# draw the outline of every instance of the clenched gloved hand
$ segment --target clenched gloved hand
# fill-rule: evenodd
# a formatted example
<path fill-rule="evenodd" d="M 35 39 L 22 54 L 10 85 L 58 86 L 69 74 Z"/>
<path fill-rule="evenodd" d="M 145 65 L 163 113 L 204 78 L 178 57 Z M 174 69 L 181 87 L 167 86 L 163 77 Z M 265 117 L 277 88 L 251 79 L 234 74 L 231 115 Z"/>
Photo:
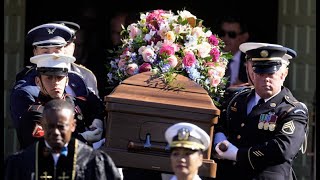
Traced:
<path fill-rule="evenodd" d="M 92 143 L 96 142 L 100 140 L 102 136 L 102 131 L 103 133 L 102 129 L 97 128 L 97 129 L 85 131 L 85 132 L 79 134 L 86 140 L 86 141 Z"/>
<path fill-rule="evenodd" d="M 103 124 L 102 120 L 98 119 L 94 119 L 91 125 L 88 127 L 91 129 L 82 133 L 80 133 L 86 141 L 90 142 L 91 143 L 97 142 L 97 141 L 101 140 L 103 131 Z"/>
<path fill-rule="evenodd" d="M 94 119 L 92 123 L 89 127 L 92 131 L 93 130 L 97 128 L 98 129 L 104 130 L 103 129 L 103 121 L 99 119 Z"/>
<path fill-rule="evenodd" d="M 215 146 L 215 149 L 220 158 L 229 160 L 236 161 L 237 156 L 238 148 L 231 143 L 227 140 L 224 140 L 220 142 Z M 223 143 L 227 146 L 227 150 L 225 151 L 224 152 L 219 149 L 219 147 L 221 143 Z"/>

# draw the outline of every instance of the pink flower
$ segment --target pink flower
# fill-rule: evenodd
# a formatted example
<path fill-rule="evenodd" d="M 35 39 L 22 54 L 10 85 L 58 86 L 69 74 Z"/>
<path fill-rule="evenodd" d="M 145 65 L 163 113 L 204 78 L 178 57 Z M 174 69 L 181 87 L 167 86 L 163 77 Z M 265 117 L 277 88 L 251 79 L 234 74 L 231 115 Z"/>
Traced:
<path fill-rule="evenodd" d="M 209 78 L 210 82 L 210 83 L 213 87 L 217 87 L 220 83 L 221 82 L 221 78 L 218 76 L 213 76 Z"/>
<path fill-rule="evenodd" d="M 154 57 L 155 52 L 151 49 L 152 48 L 147 47 L 142 51 L 142 56 L 144 61 L 147 62 L 152 62 Z"/>
<path fill-rule="evenodd" d="M 219 41 L 215 35 L 212 35 L 209 37 L 208 38 L 209 43 L 215 46 L 217 46 L 219 43 Z"/>
<path fill-rule="evenodd" d="M 165 54 L 169 56 L 169 55 L 173 55 L 175 53 L 174 49 L 175 48 L 169 45 L 163 45 L 160 50 L 159 52 L 162 56 L 165 52 Z"/>
<path fill-rule="evenodd" d="M 142 64 L 139 68 L 139 73 L 150 71 L 151 71 L 152 67 L 150 63 L 146 63 L 146 62 Z"/>
<path fill-rule="evenodd" d="M 191 52 L 186 52 L 185 57 L 184 56 L 182 63 L 183 61 L 184 66 L 189 67 L 190 67 L 195 64 L 196 60 L 196 59 L 193 53 Z"/>
<path fill-rule="evenodd" d="M 129 75 L 133 75 L 138 73 L 138 65 L 134 63 L 131 63 L 130 65 L 129 63 L 126 69 L 126 73 Z"/>
<path fill-rule="evenodd" d="M 134 39 L 136 36 L 141 34 L 141 30 L 137 27 L 137 24 L 133 24 L 129 25 L 129 31 L 130 33 L 129 34 L 130 38 Z"/>
<path fill-rule="evenodd" d="M 212 55 L 212 59 L 215 63 L 216 62 L 219 60 L 220 54 L 219 50 L 215 48 L 213 48 L 210 52 L 211 57 Z"/>
<path fill-rule="evenodd" d="M 176 67 L 178 63 L 178 61 L 176 57 L 177 56 L 172 55 L 167 59 L 168 61 L 168 62 L 172 68 Z"/>
<path fill-rule="evenodd" d="M 118 63 L 118 67 L 121 68 L 123 68 L 126 64 L 126 60 L 124 59 L 120 59 Z"/>

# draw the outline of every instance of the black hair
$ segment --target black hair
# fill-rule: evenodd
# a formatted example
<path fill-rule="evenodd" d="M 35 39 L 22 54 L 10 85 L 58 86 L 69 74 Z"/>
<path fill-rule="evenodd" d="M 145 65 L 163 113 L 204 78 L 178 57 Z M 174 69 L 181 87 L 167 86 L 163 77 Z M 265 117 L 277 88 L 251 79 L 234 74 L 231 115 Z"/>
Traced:
<path fill-rule="evenodd" d="M 74 111 L 74 104 L 70 103 L 70 102 L 63 99 L 53 99 L 46 103 L 44 107 L 43 114 L 45 114 L 50 111 L 52 110 L 59 111 L 57 110 L 67 109 L 73 111 Z"/>
<path fill-rule="evenodd" d="M 247 23 L 243 20 L 244 19 L 238 16 L 234 16 L 231 15 L 223 17 L 220 21 L 220 28 L 222 24 L 227 22 L 228 23 L 239 23 L 241 32 L 242 33 L 248 32 L 248 28 Z"/>

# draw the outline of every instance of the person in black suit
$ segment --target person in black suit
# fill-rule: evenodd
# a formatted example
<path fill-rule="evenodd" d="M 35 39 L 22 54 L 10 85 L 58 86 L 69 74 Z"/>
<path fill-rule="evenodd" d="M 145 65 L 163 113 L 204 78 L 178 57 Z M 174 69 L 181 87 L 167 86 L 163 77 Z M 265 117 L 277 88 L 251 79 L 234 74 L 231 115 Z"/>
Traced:
<path fill-rule="evenodd" d="M 292 94 L 290 90 L 283 85 L 288 73 L 288 66 L 292 58 L 296 57 L 296 51 L 276 44 L 247 42 L 240 45 L 240 50 L 246 54 L 247 59 L 251 61 L 253 70 L 252 77 L 254 88 L 238 92 L 222 109 L 222 113 L 218 123 L 215 127 L 215 132 L 213 144 L 214 149 L 213 156 L 216 160 L 218 165 L 217 174 L 217 179 L 222 180 L 236 179 L 251 180 L 260 180 L 264 179 L 281 180 L 289 180 L 296 179 L 292 166 L 294 160 L 300 151 L 304 154 L 306 145 L 308 129 L 308 110 L 305 104 L 297 100 Z M 222 149 L 222 143 L 226 148 Z"/>
<path fill-rule="evenodd" d="M 250 36 L 248 30 L 246 23 L 242 19 L 230 16 L 227 16 L 221 20 L 220 25 L 220 30 L 218 34 L 225 44 L 224 51 L 227 52 L 231 52 L 233 58 L 229 61 L 225 76 L 229 76 L 230 77 L 227 84 L 227 87 L 235 85 L 243 84 L 248 82 L 246 71 L 246 65 L 245 54 L 239 50 L 239 45 L 245 42 L 247 42 Z"/>
<path fill-rule="evenodd" d="M 44 179 L 59 179 L 82 180 L 88 179 L 97 180 L 120 180 L 121 177 L 113 161 L 110 156 L 101 150 L 95 150 L 79 140 L 72 137 L 72 133 L 75 131 L 77 122 L 74 118 L 75 114 L 74 105 L 68 101 L 60 99 L 55 99 L 50 101 L 44 106 L 43 113 L 41 120 L 41 124 L 44 130 L 44 138 L 35 142 L 26 149 L 15 153 L 7 157 L 4 164 L 4 179 L 7 180 Z"/>

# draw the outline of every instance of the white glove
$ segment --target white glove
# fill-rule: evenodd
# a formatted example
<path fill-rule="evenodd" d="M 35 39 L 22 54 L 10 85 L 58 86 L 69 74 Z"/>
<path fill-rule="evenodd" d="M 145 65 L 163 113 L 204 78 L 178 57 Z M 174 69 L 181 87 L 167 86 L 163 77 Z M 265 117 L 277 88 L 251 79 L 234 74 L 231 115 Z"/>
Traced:
<path fill-rule="evenodd" d="M 96 128 L 103 130 L 103 121 L 99 119 L 94 119 L 92 123 L 89 127 L 90 129 L 94 130 Z"/>
<path fill-rule="evenodd" d="M 220 142 L 224 140 L 227 140 L 227 138 L 224 133 L 220 132 L 219 132 L 215 134 L 214 137 L 214 144 L 213 142 L 214 146 L 215 148 L 216 146 L 219 142 Z"/>
<path fill-rule="evenodd" d="M 91 143 L 99 141 L 102 137 L 102 134 L 103 130 L 99 128 L 97 128 L 93 130 L 89 130 L 82 133 L 80 133 L 86 141 L 90 142 Z"/>
<path fill-rule="evenodd" d="M 239 149 L 227 140 L 223 140 L 223 141 L 218 143 L 215 148 L 215 149 L 218 154 L 220 158 L 230 160 L 236 161 L 237 154 L 238 150 Z M 227 151 L 224 152 L 219 149 L 219 145 L 222 143 L 224 143 L 227 147 L 228 148 Z"/>

